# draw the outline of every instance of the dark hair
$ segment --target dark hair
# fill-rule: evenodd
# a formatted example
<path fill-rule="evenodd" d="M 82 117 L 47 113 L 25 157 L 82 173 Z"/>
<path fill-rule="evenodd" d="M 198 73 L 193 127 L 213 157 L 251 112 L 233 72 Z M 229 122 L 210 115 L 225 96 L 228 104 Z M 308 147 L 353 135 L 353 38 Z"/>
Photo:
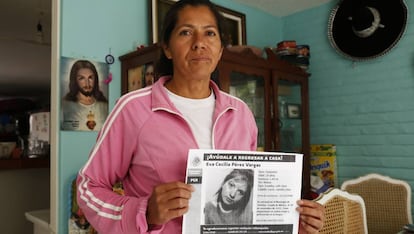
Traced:
<path fill-rule="evenodd" d="M 226 45 L 225 37 L 223 37 L 224 33 L 224 18 L 221 13 L 217 10 L 216 5 L 208 0 L 180 0 L 171 7 L 167 13 L 165 17 L 162 25 L 161 38 L 161 45 L 168 45 L 171 37 L 171 34 L 175 27 L 178 20 L 179 13 L 184 7 L 189 6 L 204 6 L 208 7 L 213 14 L 216 21 L 217 25 L 222 46 Z M 162 49 L 156 70 L 160 76 L 167 75 L 173 75 L 173 67 L 172 60 L 168 59 L 164 53 Z"/>
<path fill-rule="evenodd" d="M 85 68 L 85 69 L 89 69 L 93 72 L 94 76 L 94 86 L 92 92 L 93 95 L 97 101 L 101 101 L 105 102 L 109 101 L 107 99 L 102 92 L 99 87 L 99 84 L 98 73 L 94 65 L 90 61 L 86 60 L 77 60 L 72 66 L 70 73 L 69 88 L 69 92 L 65 95 L 65 100 L 72 101 L 78 101 L 77 99 L 77 95 L 80 89 L 77 82 L 77 74 L 79 70 Z"/>
<path fill-rule="evenodd" d="M 229 180 L 238 176 L 242 176 L 244 181 L 245 180 L 247 185 L 247 189 L 245 194 L 239 202 L 240 206 L 238 206 L 239 211 L 243 211 L 249 201 L 251 195 L 251 191 L 253 187 L 253 170 L 249 169 L 234 169 L 226 176 L 221 185 L 219 190 L 217 192 L 217 202 L 222 202 L 221 194 L 223 185 Z"/>

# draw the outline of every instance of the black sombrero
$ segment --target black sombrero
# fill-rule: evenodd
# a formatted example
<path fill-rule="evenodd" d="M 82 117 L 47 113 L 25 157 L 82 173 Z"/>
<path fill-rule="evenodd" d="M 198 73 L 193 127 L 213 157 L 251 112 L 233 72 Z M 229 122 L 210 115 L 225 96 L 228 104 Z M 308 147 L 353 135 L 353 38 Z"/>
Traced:
<path fill-rule="evenodd" d="M 383 55 L 395 46 L 403 34 L 405 30 L 407 22 L 407 9 L 404 0 L 341 0 L 339 4 L 332 10 L 329 20 L 328 29 L 328 33 L 329 39 L 333 47 L 341 54 L 353 60 L 364 60 L 378 57 Z"/>

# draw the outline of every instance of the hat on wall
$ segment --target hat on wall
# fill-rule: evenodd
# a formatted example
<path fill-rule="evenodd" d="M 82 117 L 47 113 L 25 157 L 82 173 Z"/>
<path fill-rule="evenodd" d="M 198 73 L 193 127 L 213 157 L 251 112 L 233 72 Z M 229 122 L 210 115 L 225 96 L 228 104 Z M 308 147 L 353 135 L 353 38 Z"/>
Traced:
<path fill-rule="evenodd" d="M 364 60 L 378 57 L 383 55 L 395 46 L 404 33 L 407 22 L 407 8 L 403 0 L 341 0 L 339 4 L 332 10 L 329 20 L 328 27 L 328 35 L 331 45 L 341 54 L 353 60 Z"/>

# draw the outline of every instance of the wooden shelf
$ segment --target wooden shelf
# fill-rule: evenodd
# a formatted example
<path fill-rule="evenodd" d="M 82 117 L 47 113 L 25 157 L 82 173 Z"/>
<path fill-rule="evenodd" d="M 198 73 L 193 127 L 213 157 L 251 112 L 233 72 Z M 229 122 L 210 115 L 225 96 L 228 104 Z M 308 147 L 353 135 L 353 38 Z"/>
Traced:
<path fill-rule="evenodd" d="M 49 168 L 50 166 L 50 159 L 47 157 L 43 158 L 35 158 L 29 159 L 31 158 L 17 159 L 1 159 L 0 162 L 0 170 L 20 169 L 37 168 Z"/>

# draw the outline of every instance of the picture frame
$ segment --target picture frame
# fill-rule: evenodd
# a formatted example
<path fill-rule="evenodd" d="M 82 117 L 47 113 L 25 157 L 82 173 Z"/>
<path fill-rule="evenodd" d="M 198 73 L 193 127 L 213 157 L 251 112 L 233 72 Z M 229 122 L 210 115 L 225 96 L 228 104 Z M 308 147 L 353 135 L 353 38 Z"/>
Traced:
<path fill-rule="evenodd" d="M 127 93 L 144 87 L 149 85 L 146 79 L 146 69 L 150 66 L 154 68 L 159 57 L 161 52 L 161 47 L 157 44 L 153 44 L 153 45 L 146 47 L 140 49 L 118 57 L 121 62 L 121 93 L 122 95 Z M 151 84 L 158 79 L 158 75 L 154 73 L 153 69 L 152 74 L 152 79 Z"/>
<path fill-rule="evenodd" d="M 108 115 L 108 99 L 109 89 L 105 81 L 109 74 L 109 64 L 99 61 L 76 57 L 70 57 L 60 56 L 60 101 L 62 117 L 60 124 L 60 129 L 63 131 L 100 131 Z M 89 104 L 82 103 L 78 97 L 82 94 L 85 96 L 87 95 L 80 90 L 80 86 L 86 86 L 85 81 L 85 77 L 90 77 L 95 80 L 89 84 L 91 90 L 97 89 L 97 92 L 90 92 L 90 95 L 97 100 L 93 103 Z"/>
<path fill-rule="evenodd" d="M 246 34 L 246 18 L 245 14 L 236 11 L 217 5 L 216 5 L 218 9 L 223 15 L 225 19 L 225 24 L 227 28 L 227 35 L 225 35 L 229 41 L 229 44 L 234 45 L 247 45 Z M 160 41 L 161 26 L 165 15 L 169 9 L 177 0 L 148 0 L 148 13 L 150 17 L 149 24 L 150 35 L 149 42 L 156 43 Z"/>
<path fill-rule="evenodd" d="M 291 119 L 300 119 L 301 117 L 301 108 L 300 104 L 293 104 L 291 103 L 286 105 L 287 111 L 287 117 Z"/>

